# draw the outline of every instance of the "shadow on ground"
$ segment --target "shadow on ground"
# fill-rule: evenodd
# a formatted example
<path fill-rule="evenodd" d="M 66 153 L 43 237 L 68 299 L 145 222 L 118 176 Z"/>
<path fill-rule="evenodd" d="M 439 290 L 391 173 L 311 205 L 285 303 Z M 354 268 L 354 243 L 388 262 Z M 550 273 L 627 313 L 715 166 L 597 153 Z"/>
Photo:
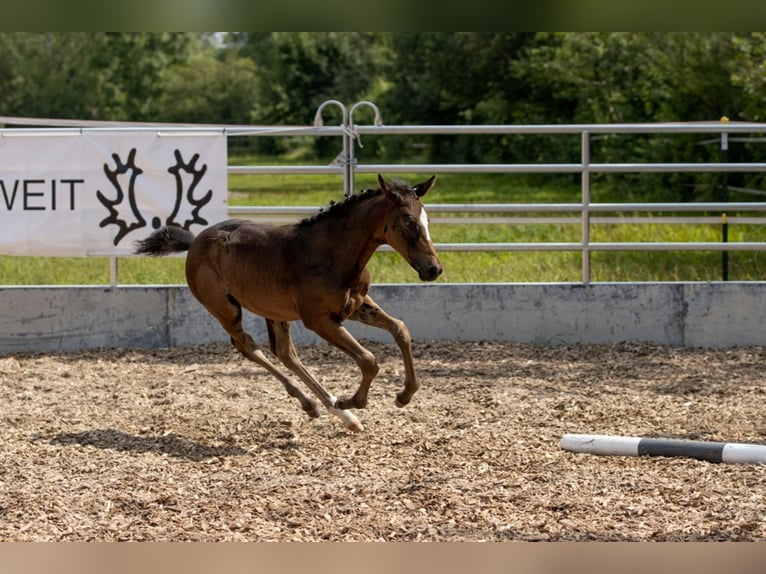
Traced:
<path fill-rule="evenodd" d="M 153 453 L 160 453 L 199 462 L 208 459 L 217 457 L 242 456 L 248 452 L 234 445 L 214 446 L 198 443 L 172 433 L 154 437 L 139 436 L 112 429 L 97 429 L 75 433 L 61 433 L 51 437 L 35 437 L 41 440 L 46 440 L 52 444 L 61 445 L 79 445 L 124 452 Z"/>

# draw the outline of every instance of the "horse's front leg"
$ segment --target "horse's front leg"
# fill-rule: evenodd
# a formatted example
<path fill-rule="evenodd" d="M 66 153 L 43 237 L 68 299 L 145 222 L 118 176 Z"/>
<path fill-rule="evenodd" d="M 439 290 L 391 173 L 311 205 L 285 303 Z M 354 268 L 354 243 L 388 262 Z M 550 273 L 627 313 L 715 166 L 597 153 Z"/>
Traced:
<path fill-rule="evenodd" d="M 304 316 L 303 321 L 306 327 L 310 328 L 327 341 L 353 358 L 361 372 L 362 380 L 355 394 L 350 398 L 338 400 L 337 405 L 340 409 L 359 408 L 366 408 L 369 388 L 379 369 L 374 355 L 360 344 L 334 317 L 326 316 L 308 318 Z"/>
<path fill-rule="evenodd" d="M 383 329 L 391 334 L 400 350 L 405 368 L 405 377 L 404 388 L 397 394 L 396 405 L 402 407 L 407 405 L 419 387 L 414 370 L 411 345 L 411 337 L 408 327 L 404 322 L 389 315 L 378 306 L 370 297 L 366 296 L 363 304 L 348 318 L 368 325 Z"/>

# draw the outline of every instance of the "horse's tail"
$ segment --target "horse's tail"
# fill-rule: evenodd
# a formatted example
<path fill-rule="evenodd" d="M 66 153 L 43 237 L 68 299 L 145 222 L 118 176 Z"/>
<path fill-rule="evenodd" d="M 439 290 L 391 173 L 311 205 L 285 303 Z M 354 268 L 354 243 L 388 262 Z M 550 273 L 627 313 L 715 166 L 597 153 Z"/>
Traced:
<path fill-rule="evenodd" d="M 134 253 L 151 256 L 161 256 L 176 252 L 188 251 L 191 244 L 195 237 L 193 233 L 180 227 L 174 226 L 167 226 L 159 229 L 146 238 L 142 240 L 135 241 L 135 246 Z"/>

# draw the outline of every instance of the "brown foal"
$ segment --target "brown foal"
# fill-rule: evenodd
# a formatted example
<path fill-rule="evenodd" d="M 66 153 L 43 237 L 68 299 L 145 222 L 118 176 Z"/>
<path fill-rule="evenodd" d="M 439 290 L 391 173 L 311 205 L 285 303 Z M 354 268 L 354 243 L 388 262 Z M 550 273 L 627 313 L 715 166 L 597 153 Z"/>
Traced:
<path fill-rule="evenodd" d="M 319 417 L 318 405 L 260 351 L 256 349 L 252 337 L 242 330 L 242 308 L 265 317 L 271 350 L 287 368 L 300 378 L 329 411 L 340 418 L 348 429 L 361 432 L 363 426 L 349 408 L 365 408 L 370 385 L 379 370 L 376 360 L 341 324 L 348 319 L 386 330 L 392 335 L 401 352 L 405 369 L 404 388 L 397 394 L 396 405 L 406 406 L 419 387 L 414 371 L 409 330 L 404 322 L 387 314 L 368 295 L 371 279 L 365 265 L 380 245 L 387 244 L 403 256 L 424 281 L 434 281 L 443 271 L 429 234 L 428 218 L 420 199 L 434 186 L 435 177 L 412 187 L 400 182 L 386 182 L 378 175 L 379 188 L 354 195 L 309 218 L 295 224 L 277 226 L 237 219 L 224 221 L 207 228 L 197 236 L 179 227 L 164 227 L 137 243 L 136 253 L 157 256 L 187 250 L 186 275 L 191 292 L 218 320 L 231 337 L 232 344 L 247 358 L 261 365 L 280 380 L 290 396 L 295 397 L 310 416 Z M 324 339 L 353 358 L 361 371 L 362 380 L 354 396 L 339 400 L 325 390 L 300 361 L 290 335 L 290 322 L 298 319 Z"/>

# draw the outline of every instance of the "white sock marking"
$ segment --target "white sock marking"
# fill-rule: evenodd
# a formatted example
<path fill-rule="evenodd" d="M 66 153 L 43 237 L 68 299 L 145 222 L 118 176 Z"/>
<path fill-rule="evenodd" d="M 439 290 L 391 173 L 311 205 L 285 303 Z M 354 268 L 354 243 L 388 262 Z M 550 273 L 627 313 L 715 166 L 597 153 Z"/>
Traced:
<path fill-rule="evenodd" d="M 350 411 L 341 409 L 336 407 L 337 399 L 334 395 L 330 395 L 330 399 L 333 406 L 328 409 L 330 413 L 338 417 L 348 429 L 353 430 L 360 433 L 364 428 L 358 418 Z"/>

